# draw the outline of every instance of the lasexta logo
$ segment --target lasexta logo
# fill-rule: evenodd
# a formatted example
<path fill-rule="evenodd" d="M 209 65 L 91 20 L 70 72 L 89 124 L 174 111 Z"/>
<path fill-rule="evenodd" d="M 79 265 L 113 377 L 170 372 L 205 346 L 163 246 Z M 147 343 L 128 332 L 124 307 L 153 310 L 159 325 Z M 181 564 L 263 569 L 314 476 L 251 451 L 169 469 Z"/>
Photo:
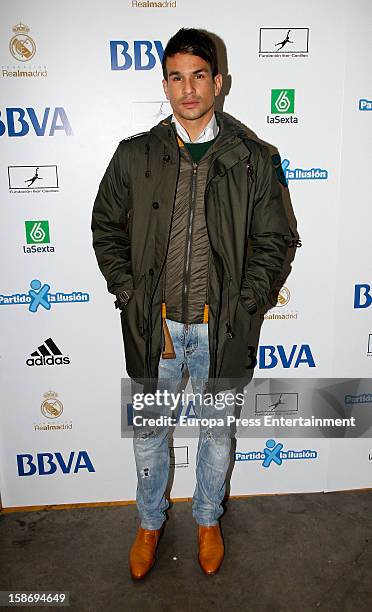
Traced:
<path fill-rule="evenodd" d="M 271 89 L 271 114 L 289 114 L 294 113 L 294 107 L 295 89 Z"/>
<path fill-rule="evenodd" d="M 25 221 L 25 226 L 26 238 L 27 244 L 32 244 L 49 243 L 50 241 L 49 224 L 47 220 L 43 220 L 39 221 Z"/>
<path fill-rule="evenodd" d="M 23 245 L 23 251 L 25 254 L 44 253 L 54 253 L 55 249 L 53 245 L 50 245 L 50 239 L 49 222 L 46 220 L 33 220 L 31 221 L 25 221 L 25 230 L 27 245 Z M 35 287 L 33 287 L 34 291 Z"/>

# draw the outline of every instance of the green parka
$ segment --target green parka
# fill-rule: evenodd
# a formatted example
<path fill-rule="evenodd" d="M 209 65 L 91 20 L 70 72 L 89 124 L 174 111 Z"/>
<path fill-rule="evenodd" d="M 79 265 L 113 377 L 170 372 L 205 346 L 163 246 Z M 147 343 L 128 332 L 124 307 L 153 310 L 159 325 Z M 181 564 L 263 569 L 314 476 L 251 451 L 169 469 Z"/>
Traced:
<path fill-rule="evenodd" d="M 220 382 L 247 378 L 248 342 L 252 313 L 269 303 L 270 293 L 281 272 L 291 238 L 278 180 L 267 148 L 253 140 L 232 120 L 222 113 L 215 112 L 220 131 L 216 141 L 223 134 L 223 146 L 218 149 L 210 166 L 205 194 L 205 215 L 208 234 L 213 256 L 213 264 L 208 282 L 209 310 L 208 324 L 210 361 L 209 378 Z M 135 381 L 157 378 L 162 342 L 162 324 L 161 319 L 162 285 L 180 164 L 176 134 L 169 117 L 147 132 L 120 142 L 100 184 L 93 210 L 92 223 L 93 243 L 98 263 L 111 293 L 116 294 L 128 289 L 132 296 L 121 313 L 127 373 Z M 231 388 L 227 382 L 218 388 Z"/>

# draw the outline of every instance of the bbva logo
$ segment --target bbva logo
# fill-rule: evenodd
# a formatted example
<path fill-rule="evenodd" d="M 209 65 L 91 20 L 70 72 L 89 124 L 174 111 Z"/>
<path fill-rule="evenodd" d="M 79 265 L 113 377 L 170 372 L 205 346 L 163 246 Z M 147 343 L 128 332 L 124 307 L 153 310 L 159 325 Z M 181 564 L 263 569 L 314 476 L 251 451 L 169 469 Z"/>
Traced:
<path fill-rule="evenodd" d="M 126 41 L 110 41 L 111 70 L 127 70 L 131 68 L 134 61 L 134 70 L 150 70 L 154 68 L 158 58 L 161 64 L 164 51 L 163 46 L 160 40 L 149 41 L 143 40 L 139 40 L 133 41 L 133 48 L 129 50 L 130 44 Z"/>
<path fill-rule="evenodd" d="M 37 136 L 43 136 L 47 135 L 52 136 L 58 131 L 64 131 L 67 136 L 73 135 L 72 129 L 65 110 L 63 107 L 57 107 L 51 112 L 51 107 L 46 107 L 43 112 L 38 112 L 32 107 L 21 108 L 17 107 L 5 108 L 5 117 L 0 110 L 0 116 L 2 115 L 4 119 L 0 119 L 0 136 L 6 134 L 10 137 L 19 137 L 26 136 L 32 127 Z"/>
<path fill-rule="evenodd" d="M 290 349 L 286 349 L 283 345 L 262 345 L 258 347 L 258 361 L 254 353 L 254 349 L 250 346 L 250 361 L 245 368 L 250 369 L 256 367 L 257 363 L 260 369 L 270 369 L 274 368 L 278 365 L 282 365 L 283 368 L 288 369 L 292 367 L 297 368 L 301 365 L 313 368 L 316 367 L 315 361 L 309 344 L 304 344 L 300 345 L 294 344 Z"/>
<path fill-rule="evenodd" d="M 71 451 L 68 458 L 65 460 L 61 452 L 49 453 L 50 452 L 41 453 L 37 453 L 36 458 L 31 454 L 26 453 L 17 455 L 18 476 L 31 476 L 36 474 L 41 475 L 50 475 L 60 471 L 64 474 L 76 473 L 80 470 L 86 469 L 90 472 L 95 472 L 95 469 L 89 456 L 87 451 L 79 451 L 75 458 L 75 451 Z"/>
<path fill-rule="evenodd" d="M 367 284 L 356 284 L 354 291 L 354 309 L 361 308 L 367 308 L 372 305 L 371 285 Z"/>

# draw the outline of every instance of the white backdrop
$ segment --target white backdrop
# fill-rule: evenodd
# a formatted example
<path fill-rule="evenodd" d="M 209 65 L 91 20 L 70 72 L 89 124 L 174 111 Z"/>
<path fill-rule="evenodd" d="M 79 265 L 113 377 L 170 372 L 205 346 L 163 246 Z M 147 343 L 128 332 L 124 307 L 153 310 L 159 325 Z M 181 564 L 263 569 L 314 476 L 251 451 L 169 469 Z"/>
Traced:
<path fill-rule="evenodd" d="M 0 489 L 3 507 L 134 499 L 136 482 L 131 440 L 121 438 L 121 378 L 126 376 L 119 316 L 98 269 L 91 245 L 90 221 L 92 207 L 100 179 L 120 139 L 148 128 L 171 111 L 163 98 L 159 50 L 179 27 L 201 27 L 217 34 L 226 45 L 231 86 L 223 109 L 241 121 L 263 140 L 278 147 L 289 182 L 291 200 L 302 242 L 284 290 L 285 303 L 269 311 L 262 329 L 256 378 L 369 378 L 372 360 L 372 292 L 370 216 L 367 186 L 371 164 L 369 129 L 372 91 L 368 60 L 371 49 L 371 6 L 366 0 L 331 3 L 292 1 L 256 3 L 239 0 L 228 6 L 210 1 L 176 0 L 150 7 L 148 2 L 88 1 L 67 4 L 63 10 L 43 0 L 35 4 L 20 0 L 16 6 L 2 4 L 0 55 L 2 100 L 0 117 L 2 218 L 0 248 L 3 265 L 0 290 L 1 340 Z M 332 490 L 372 486 L 372 446 L 368 437 L 350 440 L 300 439 L 284 440 L 285 448 L 316 450 L 316 458 L 263 467 L 261 461 L 236 461 L 231 480 L 231 494 Z M 193 495 L 196 440 L 175 439 L 173 453 L 176 466 L 172 498 Z M 34 313 L 24 301 L 35 279 L 34 290 L 57 296 L 48 311 L 41 302 Z M 265 439 L 238 439 L 237 452 L 263 451 Z M 279 95 L 290 103 L 286 112 L 279 112 L 272 106 Z M 298 363 L 298 357 L 305 349 L 314 361 Z M 285 40 L 289 29 L 289 40 L 281 51 L 275 45 Z M 294 356 L 287 368 L 280 355 Z M 277 366 L 271 367 L 270 353 L 278 358 Z M 372 410 L 372 401 L 364 401 L 363 408 Z"/>

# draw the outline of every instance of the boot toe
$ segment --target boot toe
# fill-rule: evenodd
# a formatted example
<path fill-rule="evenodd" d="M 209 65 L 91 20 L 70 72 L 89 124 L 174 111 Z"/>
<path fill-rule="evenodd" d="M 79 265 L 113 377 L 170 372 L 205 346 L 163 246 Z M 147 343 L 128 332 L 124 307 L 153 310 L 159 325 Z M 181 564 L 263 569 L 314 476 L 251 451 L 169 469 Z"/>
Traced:
<path fill-rule="evenodd" d="M 219 525 L 208 527 L 199 525 L 199 529 L 198 533 L 199 539 L 199 553 L 198 558 L 201 569 L 208 575 L 213 575 L 217 573 L 222 563 L 224 556 L 224 545 Z"/>
<path fill-rule="evenodd" d="M 129 567 L 132 578 L 138 580 L 144 578 L 153 566 L 156 559 L 156 552 L 162 529 L 156 530 L 146 530 L 140 527 L 135 540 L 131 548 L 129 555 Z"/>

